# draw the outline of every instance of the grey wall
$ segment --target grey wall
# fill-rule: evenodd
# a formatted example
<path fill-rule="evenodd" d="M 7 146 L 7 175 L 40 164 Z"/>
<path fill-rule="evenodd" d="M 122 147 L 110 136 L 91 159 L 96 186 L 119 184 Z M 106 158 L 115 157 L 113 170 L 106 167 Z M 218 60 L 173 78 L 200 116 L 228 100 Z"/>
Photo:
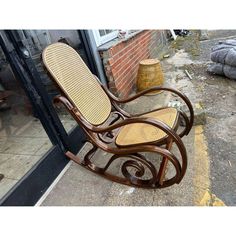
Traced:
<path fill-rule="evenodd" d="M 72 44 L 71 46 L 76 48 L 81 43 L 79 37 L 78 32 L 75 30 L 48 30 L 48 32 L 49 32 L 52 43 L 55 42 L 56 42 L 61 38 L 69 38 L 69 39 Z"/>

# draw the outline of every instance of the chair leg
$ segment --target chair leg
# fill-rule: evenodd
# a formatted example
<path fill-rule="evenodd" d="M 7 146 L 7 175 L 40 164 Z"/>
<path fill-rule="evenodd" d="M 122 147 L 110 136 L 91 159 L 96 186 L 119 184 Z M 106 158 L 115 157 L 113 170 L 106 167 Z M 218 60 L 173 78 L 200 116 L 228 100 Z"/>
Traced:
<path fill-rule="evenodd" d="M 76 155 L 69 151 L 68 150 L 65 154 L 68 158 L 72 160 L 78 164 L 85 166 L 91 164 L 90 160 L 93 156 L 98 148 L 96 147 L 98 146 L 93 145 L 92 149 L 87 152 L 83 159 L 83 160 L 77 155 Z M 88 139 L 87 142 L 89 142 Z"/>
<path fill-rule="evenodd" d="M 162 185 L 163 185 L 164 178 L 166 173 L 167 168 L 168 160 L 164 155 L 163 158 L 163 159 L 161 163 L 158 175 L 159 184 Z M 173 141 L 174 140 L 170 139 L 166 146 L 166 149 L 169 150 L 171 149 L 173 142 Z"/>
<path fill-rule="evenodd" d="M 81 164 L 81 159 L 77 156 L 72 153 L 73 152 L 67 151 L 65 154 L 68 158 L 72 160 L 78 164 L 82 165 Z"/>

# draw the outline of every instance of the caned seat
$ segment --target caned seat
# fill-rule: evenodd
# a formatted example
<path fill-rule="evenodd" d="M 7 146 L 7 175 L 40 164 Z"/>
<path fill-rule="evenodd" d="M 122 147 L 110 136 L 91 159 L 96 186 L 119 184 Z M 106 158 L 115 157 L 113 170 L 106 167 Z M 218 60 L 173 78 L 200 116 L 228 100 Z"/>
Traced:
<path fill-rule="evenodd" d="M 163 87 L 154 87 L 143 91 L 135 95 L 125 99 L 117 98 L 94 76 L 76 51 L 68 45 L 61 43 L 54 43 L 44 49 L 42 56 L 44 64 L 54 82 L 59 86 L 61 94 L 54 97 L 54 102 L 59 102 L 63 104 L 78 123 L 82 129 L 86 137 L 86 141 L 93 146 L 81 159 L 78 155 L 73 154 L 70 150 L 66 150 L 65 155 L 72 160 L 89 170 L 113 181 L 135 187 L 152 188 L 161 188 L 170 186 L 181 181 L 185 174 L 187 167 L 187 155 L 186 150 L 181 138 L 189 133 L 193 124 L 193 108 L 188 98 L 178 91 L 171 88 Z M 161 91 L 170 92 L 180 97 L 186 104 L 189 109 L 189 117 L 183 112 L 169 107 L 151 111 L 145 114 L 134 116 L 123 110 L 120 105 L 131 101 L 143 95 Z M 179 117 L 181 116 L 185 122 L 185 128 L 178 134 Z M 161 162 L 157 162 L 152 160 L 145 155 L 148 153 L 155 153 L 157 158 L 161 158 Z M 175 171 L 175 175 L 169 176 L 165 175 L 169 164 L 172 165 Z M 179 158 L 171 150 L 173 142 L 179 150 Z M 112 155 L 99 155 L 98 148 Z M 117 117 L 111 115 L 112 108 Z"/>
<path fill-rule="evenodd" d="M 120 131 L 116 139 L 116 144 L 120 146 L 126 146 L 139 144 L 146 143 L 156 142 L 161 140 L 167 137 L 167 134 L 160 129 L 157 128 L 152 126 L 152 125 L 140 123 L 136 123 L 134 124 L 129 124 L 124 126 Z M 173 128 L 176 126 L 178 118 L 178 111 L 174 108 L 166 108 L 164 109 L 152 112 L 146 114 L 141 116 L 142 117 L 146 117 L 153 118 L 157 120 L 161 121 L 167 125 L 171 128 Z"/>

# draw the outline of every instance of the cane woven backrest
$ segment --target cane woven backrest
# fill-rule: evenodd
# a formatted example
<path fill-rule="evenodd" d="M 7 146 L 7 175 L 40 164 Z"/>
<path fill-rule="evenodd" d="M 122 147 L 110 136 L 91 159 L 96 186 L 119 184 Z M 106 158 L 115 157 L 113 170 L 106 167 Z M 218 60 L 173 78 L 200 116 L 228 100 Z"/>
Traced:
<path fill-rule="evenodd" d="M 73 103 L 87 121 L 94 125 L 99 125 L 103 123 L 108 117 L 111 111 L 111 105 L 110 101 L 108 97 L 97 80 L 83 61 L 77 52 L 73 48 L 66 44 L 62 43 L 54 43 L 45 48 L 42 55 L 43 60 L 44 64 L 54 79 L 70 101 Z"/>

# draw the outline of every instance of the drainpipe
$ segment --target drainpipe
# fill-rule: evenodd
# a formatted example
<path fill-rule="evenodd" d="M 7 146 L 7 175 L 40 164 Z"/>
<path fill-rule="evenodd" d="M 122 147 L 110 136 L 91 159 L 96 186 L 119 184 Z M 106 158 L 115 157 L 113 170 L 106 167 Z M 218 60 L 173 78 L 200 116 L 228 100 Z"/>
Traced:
<path fill-rule="evenodd" d="M 103 85 L 107 86 L 107 82 L 102 63 L 97 47 L 95 41 L 92 31 L 93 30 L 86 30 L 85 33 L 88 39 L 88 43 L 91 51 L 91 53 L 94 59 L 96 67 L 98 74 L 98 76 L 101 81 Z"/>

